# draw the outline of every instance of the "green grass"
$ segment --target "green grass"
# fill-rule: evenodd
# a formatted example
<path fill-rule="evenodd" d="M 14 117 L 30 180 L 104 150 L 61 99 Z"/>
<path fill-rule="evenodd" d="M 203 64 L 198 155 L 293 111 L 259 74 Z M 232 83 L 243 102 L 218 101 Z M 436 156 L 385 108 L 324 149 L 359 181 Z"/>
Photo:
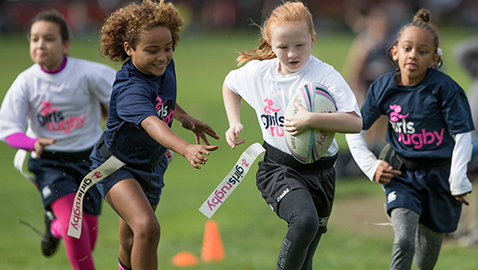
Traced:
<path fill-rule="evenodd" d="M 217 143 L 220 148 L 211 154 L 208 164 L 200 170 L 193 169 L 184 158 L 176 156 L 165 176 L 166 185 L 156 214 L 161 224 L 162 234 L 158 252 L 160 269 L 181 269 L 171 265 L 171 258 L 180 251 L 189 251 L 200 256 L 206 218 L 197 210 L 210 193 L 228 172 L 243 150 L 252 143 L 262 141 L 255 114 L 245 103 L 242 117 L 245 128 L 243 135 L 248 141 L 233 152 L 228 148 L 223 135 L 228 126 L 222 102 L 221 87 L 226 72 L 235 68 L 236 49 L 256 48 L 258 37 L 249 33 L 222 32 L 213 34 L 184 35 L 175 53 L 178 81 L 178 103 L 192 115 L 211 125 L 221 138 Z M 318 248 L 314 262 L 314 269 L 388 269 L 393 234 L 391 227 L 374 227 L 364 222 L 386 222 L 387 218 L 383 212 L 384 197 L 379 185 L 372 184 L 364 178 L 338 180 L 336 200 L 328 231 L 324 236 Z M 227 258 L 222 262 L 203 263 L 186 269 L 197 270 L 203 269 L 212 270 L 218 269 L 261 270 L 274 268 L 278 250 L 287 228 L 286 223 L 278 218 L 263 201 L 255 185 L 255 164 L 247 177 L 212 218 L 218 223 Z M 62 243 L 56 255 L 48 259 L 41 256 L 40 249 L 40 237 L 30 229 L 19 223 L 20 219 L 43 231 L 42 207 L 40 197 L 34 186 L 13 169 L 14 150 L 1 142 L 0 147 L 1 180 L 0 197 L 0 269 L 14 270 L 19 269 L 70 269 Z M 0 36 L 0 51 L 4 52 L 3 63 L 0 67 L 0 100 L 18 74 L 31 65 L 28 53 L 28 44 L 23 36 Z M 97 269 L 117 269 L 117 255 L 118 245 L 117 228 L 118 218 L 108 205 L 104 204 L 100 222 L 98 242 L 94 254 Z M 340 71 L 352 37 L 346 33 L 318 35 L 313 53 L 334 66 Z M 459 247 L 454 240 L 447 240 L 444 246 L 436 269 L 451 269 L 462 270 L 475 269 L 478 264 L 476 249 Z M 453 59 L 451 51 L 455 43 L 468 36 L 472 32 L 442 29 L 442 39 L 445 56 L 445 70 L 466 89 L 471 81 Z M 101 62 L 120 68 L 99 55 L 96 37 L 76 37 L 69 55 Z M 191 142 L 195 140 L 193 136 L 176 124 L 172 129 Z M 343 134 L 337 137 L 344 150 Z"/>

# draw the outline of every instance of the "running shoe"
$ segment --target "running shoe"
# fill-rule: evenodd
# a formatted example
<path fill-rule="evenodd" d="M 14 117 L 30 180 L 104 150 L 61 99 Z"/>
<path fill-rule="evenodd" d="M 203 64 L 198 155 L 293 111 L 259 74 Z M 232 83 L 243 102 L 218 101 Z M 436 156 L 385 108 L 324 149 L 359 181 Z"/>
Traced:
<path fill-rule="evenodd" d="M 52 233 L 51 232 L 51 224 L 54 219 L 55 221 L 55 218 L 54 213 L 50 210 L 46 210 L 44 214 L 45 226 L 45 233 L 42 239 L 41 245 L 42 247 L 42 251 L 44 256 L 48 257 L 54 254 L 56 251 L 59 245 L 60 239 L 54 237 Z"/>

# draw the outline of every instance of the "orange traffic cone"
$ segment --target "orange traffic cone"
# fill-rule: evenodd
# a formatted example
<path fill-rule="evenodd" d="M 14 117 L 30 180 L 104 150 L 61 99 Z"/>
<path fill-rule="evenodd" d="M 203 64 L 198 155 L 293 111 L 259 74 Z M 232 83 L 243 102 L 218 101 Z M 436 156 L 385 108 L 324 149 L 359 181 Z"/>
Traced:
<path fill-rule="evenodd" d="M 182 267 L 198 265 L 198 258 L 193 253 L 184 251 L 178 253 L 172 258 L 172 262 L 175 266 Z"/>
<path fill-rule="evenodd" d="M 212 220 L 207 220 L 205 227 L 205 231 L 202 248 L 201 253 L 201 258 L 203 262 L 220 261 L 225 258 L 225 253 L 221 238 L 219 232 L 217 224 Z"/>

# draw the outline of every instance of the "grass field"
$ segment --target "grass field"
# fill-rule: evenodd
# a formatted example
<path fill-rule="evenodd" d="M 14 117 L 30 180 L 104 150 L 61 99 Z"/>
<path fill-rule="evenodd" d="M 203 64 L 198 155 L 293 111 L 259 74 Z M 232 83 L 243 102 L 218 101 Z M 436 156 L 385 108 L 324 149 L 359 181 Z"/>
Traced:
<path fill-rule="evenodd" d="M 236 50 L 256 47 L 258 37 L 249 33 L 184 34 L 174 56 L 177 68 L 178 84 L 178 103 L 192 115 L 210 124 L 220 134 L 219 150 L 211 154 L 208 164 L 200 170 L 195 170 L 183 158 L 176 156 L 165 176 L 166 184 L 157 212 L 162 230 L 161 242 L 158 250 L 160 269 L 181 269 L 172 265 L 171 258 L 180 251 L 189 251 L 200 256 L 206 218 L 197 210 L 210 193 L 228 172 L 246 146 L 262 140 L 253 112 L 245 104 L 242 117 L 245 128 L 242 136 L 249 141 L 232 152 L 226 144 L 223 135 L 228 126 L 222 102 L 221 87 L 224 76 L 235 67 Z M 365 222 L 388 222 L 383 210 L 384 197 L 379 185 L 373 184 L 362 177 L 350 179 L 338 179 L 336 200 L 328 231 L 322 239 L 314 259 L 314 269 L 367 270 L 388 269 L 393 235 L 391 227 L 374 227 Z M 221 262 L 201 263 L 197 266 L 186 268 L 193 270 L 255 270 L 274 269 L 278 250 L 287 228 L 286 223 L 278 218 L 263 201 L 255 186 L 255 172 L 258 165 L 254 165 L 248 176 L 213 217 L 219 227 L 227 258 Z M 63 244 L 53 258 L 45 259 L 40 252 L 40 236 L 19 222 L 24 221 L 43 231 L 42 205 L 39 194 L 32 185 L 14 170 L 12 161 L 15 150 L 0 142 L 0 168 L 2 175 L 0 182 L 0 269 L 14 270 L 43 269 L 56 270 L 69 268 Z M 0 36 L 0 49 L 3 53 L 3 62 L 0 68 L 0 101 L 18 73 L 31 65 L 26 39 L 22 35 Z M 97 269 L 117 269 L 117 254 L 118 244 L 117 229 L 118 217 L 105 203 L 100 219 L 99 238 L 94 254 Z M 320 34 L 312 53 L 341 70 L 352 36 L 346 33 Z M 452 238 L 445 242 L 436 269 L 472 270 L 478 267 L 477 249 L 460 247 Z M 467 90 L 471 80 L 455 62 L 451 54 L 455 43 L 471 35 L 471 31 L 441 29 L 445 63 L 444 69 Z M 118 69 L 120 65 L 114 65 L 99 56 L 96 37 L 75 37 L 70 53 L 71 56 L 107 63 Z M 195 138 L 176 124 L 173 129 L 191 143 Z M 343 134 L 337 136 L 344 152 Z"/>

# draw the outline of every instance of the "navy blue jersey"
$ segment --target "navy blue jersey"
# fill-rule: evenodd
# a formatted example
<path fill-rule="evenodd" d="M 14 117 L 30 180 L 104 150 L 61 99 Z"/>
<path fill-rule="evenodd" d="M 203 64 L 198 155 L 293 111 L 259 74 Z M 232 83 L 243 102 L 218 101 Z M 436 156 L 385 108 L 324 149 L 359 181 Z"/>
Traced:
<path fill-rule="evenodd" d="M 367 94 L 366 99 L 362 107 L 363 129 L 368 130 L 376 119 L 381 115 L 387 115 L 389 120 L 386 138 L 393 150 L 404 157 L 419 158 L 448 158 L 452 156 L 454 141 L 452 135 L 471 131 L 474 129 L 469 104 L 464 91 L 453 79 L 438 70 L 429 69 L 425 78 L 418 84 L 411 86 L 398 85 L 395 81 L 396 71 L 385 74 L 372 83 Z"/>
<path fill-rule="evenodd" d="M 124 162 L 134 164 L 158 164 L 166 149 L 156 141 L 144 130 L 140 124 L 144 119 L 150 116 L 156 116 L 171 127 L 174 114 L 174 109 L 176 101 L 177 90 L 175 68 L 172 60 L 162 76 L 147 75 L 139 71 L 130 60 L 123 64 L 122 69 L 117 72 L 115 81 L 113 86 L 110 103 L 109 116 L 104 134 L 104 138 L 105 144 L 111 152 L 114 155 Z"/>

